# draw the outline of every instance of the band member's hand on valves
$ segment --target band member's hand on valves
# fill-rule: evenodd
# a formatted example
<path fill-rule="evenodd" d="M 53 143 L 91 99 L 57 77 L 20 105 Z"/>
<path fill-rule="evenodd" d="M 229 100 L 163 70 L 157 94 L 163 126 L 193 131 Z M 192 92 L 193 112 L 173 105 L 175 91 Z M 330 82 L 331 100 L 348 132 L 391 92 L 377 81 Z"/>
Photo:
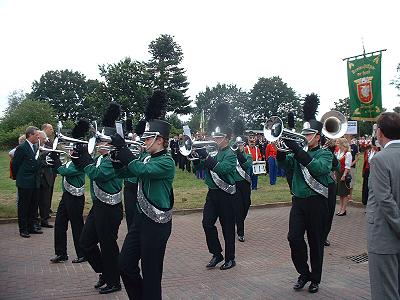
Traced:
<path fill-rule="evenodd" d="M 77 148 L 74 152 L 74 157 L 71 157 L 71 159 L 77 168 L 81 170 L 85 168 L 87 166 L 93 163 L 94 163 L 94 161 L 90 154 L 88 152 L 84 147 L 77 147 Z"/>
<path fill-rule="evenodd" d="M 301 149 L 300 145 L 296 142 L 292 140 L 285 140 L 285 143 L 288 148 L 292 150 L 294 154 L 297 154 Z"/>
<path fill-rule="evenodd" d="M 110 154 L 112 164 L 114 169 L 120 169 L 124 167 L 124 165 L 116 158 L 118 150 L 114 150 L 116 151 L 111 151 Z"/>
<path fill-rule="evenodd" d="M 208 153 L 206 149 L 205 148 L 201 148 L 196 150 L 197 156 L 200 159 L 206 159 L 208 155 Z"/>
<path fill-rule="evenodd" d="M 120 135 L 116 133 L 112 136 L 111 137 L 111 144 L 118 149 L 119 149 L 123 148 L 126 144 L 124 138 Z"/>
<path fill-rule="evenodd" d="M 54 169 L 58 169 L 62 164 L 60 158 L 60 154 L 57 152 L 51 152 L 49 155 L 49 156 L 52 160 L 53 161 L 52 164 Z"/>
<path fill-rule="evenodd" d="M 122 165 L 127 166 L 130 162 L 134 160 L 135 158 L 134 154 L 130 151 L 126 145 L 125 145 L 120 148 L 117 148 L 117 150 L 113 151 L 112 158 L 112 160 L 121 162 Z M 116 147 L 118 146 L 113 145 Z"/>

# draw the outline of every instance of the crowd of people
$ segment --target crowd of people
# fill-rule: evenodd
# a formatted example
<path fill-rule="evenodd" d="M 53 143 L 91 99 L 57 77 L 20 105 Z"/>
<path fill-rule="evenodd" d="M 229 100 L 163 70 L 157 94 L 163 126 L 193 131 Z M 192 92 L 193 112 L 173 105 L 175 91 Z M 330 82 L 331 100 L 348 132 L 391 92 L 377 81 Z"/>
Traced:
<path fill-rule="evenodd" d="M 164 255 L 169 237 L 172 233 L 173 183 L 176 167 L 196 174 L 208 188 L 205 200 L 202 223 L 207 247 L 211 257 L 205 267 L 210 270 L 222 262 L 220 270 L 228 270 L 236 266 L 235 241 L 245 242 L 245 222 L 251 202 L 251 191 L 258 189 L 258 176 L 268 173 L 270 185 L 274 185 L 279 174 L 286 174 L 292 202 L 289 218 L 288 238 L 293 264 L 299 275 L 293 289 L 299 291 L 309 282 L 308 292 L 317 293 L 322 275 L 324 247 L 330 245 L 328 238 L 335 212 L 337 195 L 339 199 L 338 217 L 347 215 L 347 204 L 352 196 L 361 146 L 351 137 L 343 137 L 325 142 L 323 136 L 323 123 L 315 119 L 315 112 L 304 109 L 304 125 L 301 133 L 307 142 L 305 149 L 296 141 L 288 139 L 284 141 L 288 151 L 281 151 L 274 142 L 269 143 L 260 135 L 251 131 L 245 133 L 244 128 L 228 123 L 229 106 L 225 104 L 218 107 L 210 125 L 212 132 L 208 135 L 196 135 L 192 141 L 211 140 L 218 149 L 212 154 L 207 147 L 195 148 L 187 157 L 180 150 L 184 136 L 176 136 L 170 140 L 170 125 L 165 119 L 165 93 L 156 90 L 148 100 L 144 120 L 139 121 L 134 131 L 141 139 L 141 151 L 137 153 L 131 149 L 127 138 L 118 134 L 114 125 L 120 114 L 118 103 L 111 103 L 104 116 L 102 133 L 97 135 L 97 156 L 93 158 L 84 140 L 89 128 L 87 121 L 80 120 L 71 133 L 75 140 L 68 154 L 70 161 L 63 164 L 58 151 L 52 151 L 53 128 L 47 123 L 41 129 L 30 126 L 19 140 L 19 146 L 11 151 L 11 175 L 17 184 L 18 225 L 21 238 L 29 238 L 33 234 L 41 234 L 43 227 L 53 227 L 50 223 L 50 209 L 55 177 L 60 174 L 63 193 L 56 212 L 54 235 L 55 257 L 50 259 L 53 264 L 67 261 L 67 229 L 70 222 L 77 257 L 71 262 L 80 263 L 87 261 L 99 276 L 95 287 L 101 295 L 121 290 L 121 277 L 129 299 L 161 299 Z M 370 145 L 364 146 L 363 185 L 362 202 L 367 205 L 368 247 L 372 299 L 399 299 L 400 217 L 400 186 L 396 177 L 399 173 L 400 115 L 395 113 L 383 113 L 377 120 L 378 132 Z M 85 176 L 89 178 L 92 207 L 84 223 Z M 124 209 L 128 230 L 121 251 L 116 243 Z M 216 225 L 219 218 L 224 244 L 221 243 Z M 311 97 L 304 102 L 316 101 Z"/>

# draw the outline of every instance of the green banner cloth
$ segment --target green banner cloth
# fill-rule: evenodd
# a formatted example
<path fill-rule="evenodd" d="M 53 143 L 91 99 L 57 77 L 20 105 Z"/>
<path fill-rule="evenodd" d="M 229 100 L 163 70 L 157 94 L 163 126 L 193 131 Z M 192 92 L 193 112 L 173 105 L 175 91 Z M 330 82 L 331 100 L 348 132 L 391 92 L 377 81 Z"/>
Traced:
<path fill-rule="evenodd" d="M 350 104 L 351 118 L 354 120 L 374 121 L 382 111 L 381 82 L 381 59 L 382 55 L 380 54 L 347 61 L 347 65 L 348 81 Z"/>

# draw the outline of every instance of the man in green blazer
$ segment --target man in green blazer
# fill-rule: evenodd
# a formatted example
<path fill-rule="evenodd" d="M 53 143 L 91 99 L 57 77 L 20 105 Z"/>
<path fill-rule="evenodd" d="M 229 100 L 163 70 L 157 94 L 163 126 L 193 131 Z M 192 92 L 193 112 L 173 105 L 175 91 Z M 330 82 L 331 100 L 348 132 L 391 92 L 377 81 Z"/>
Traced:
<path fill-rule="evenodd" d="M 40 161 L 35 159 L 35 154 L 37 150 L 38 132 L 38 128 L 30 125 L 26 130 L 26 141 L 17 148 L 12 163 L 13 171 L 16 175 L 16 185 L 18 189 L 18 220 L 20 236 L 26 238 L 30 238 L 30 233 L 37 234 L 41 234 L 42 232 L 34 227 L 34 209 L 38 207 L 38 194 L 40 181 L 39 174 L 39 170 L 41 165 Z"/>

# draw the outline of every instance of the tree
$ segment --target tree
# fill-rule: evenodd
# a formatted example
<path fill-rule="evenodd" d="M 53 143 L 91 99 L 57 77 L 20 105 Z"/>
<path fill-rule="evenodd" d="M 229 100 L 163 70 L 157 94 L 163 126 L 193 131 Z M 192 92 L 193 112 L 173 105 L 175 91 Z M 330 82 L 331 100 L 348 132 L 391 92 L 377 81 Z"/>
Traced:
<path fill-rule="evenodd" d="M 101 76 L 104 77 L 106 83 L 104 92 L 109 100 L 113 100 L 121 104 L 122 112 L 127 114 L 127 117 L 137 119 L 143 114 L 145 106 L 147 102 L 147 98 L 151 93 L 151 84 L 150 75 L 147 70 L 146 64 L 139 61 L 133 61 L 131 58 L 127 57 L 115 64 L 103 65 L 99 66 Z"/>
<path fill-rule="evenodd" d="M 218 105 L 225 102 L 229 104 L 231 109 L 231 118 L 230 122 L 232 122 L 236 119 L 240 118 L 244 119 L 245 117 L 244 108 L 249 101 L 249 97 L 248 93 L 242 90 L 235 85 L 231 85 L 223 84 L 218 83 L 216 86 L 211 88 L 207 87 L 205 91 L 201 92 L 196 96 L 194 114 L 198 120 L 198 125 L 200 122 L 200 115 L 203 110 L 204 112 L 204 117 L 206 124 L 209 119 L 215 112 Z M 200 125 L 197 126 L 196 129 L 198 129 Z"/>
<path fill-rule="evenodd" d="M 91 91 L 93 91 L 93 85 L 101 85 L 98 81 L 91 81 L 89 86 L 85 76 L 79 72 L 75 72 L 68 70 L 57 70 L 55 71 L 49 71 L 42 75 L 39 81 L 34 81 L 32 85 L 32 93 L 29 95 L 30 99 L 37 99 L 49 103 L 53 108 L 56 111 L 58 119 L 63 120 L 71 119 L 76 120 L 84 113 L 85 116 L 84 109 L 88 107 L 87 103 L 85 103 L 86 98 L 89 96 Z"/>
<path fill-rule="evenodd" d="M 282 80 L 278 75 L 270 78 L 259 78 L 258 82 L 256 83 L 250 93 L 250 101 L 244 107 L 248 124 L 254 129 L 261 129 L 263 123 L 265 123 L 266 119 L 272 116 L 279 116 L 286 123 L 288 112 L 292 111 L 296 117 L 300 117 L 301 105 L 300 100 L 295 91 L 284 82 Z"/>
<path fill-rule="evenodd" d="M 7 115 L 11 113 L 26 99 L 26 94 L 22 91 L 24 90 L 14 90 L 8 97 L 8 105 L 4 112 L 5 115 Z"/>
<path fill-rule="evenodd" d="M 55 125 L 56 121 L 56 113 L 54 109 L 47 103 L 40 101 L 26 99 L 15 108 L 14 107 L 13 111 L 6 115 L 2 119 L 0 123 L 0 129 L 5 132 L 11 131 L 18 127 L 32 125 L 36 126 L 40 128 L 42 124 L 46 123 L 50 123 Z"/>
<path fill-rule="evenodd" d="M 398 106 L 394 108 L 393 111 L 397 113 L 400 113 L 400 106 Z"/>
<path fill-rule="evenodd" d="M 334 107 L 330 109 L 333 110 L 335 110 L 341 112 L 348 120 L 350 117 L 350 106 L 349 99 L 347 96 L 346 98 L 340 99 L 339 100 L 334 102 Z"/>
<path fill-rule="evenodd" d="M 168 98 L 167 111 L 179 114 L 187 114 L 191 112 L 190 102 L 189 98 L 186 94 L 188 85 L 187 78 L 185 74 L 185 69 L 179 66 L 183 59 L 183 53 L 181 47 L 174 41 L 173 36 L 163 34 L 149 44 L 149 52 L 152 56 L 147 65 L 154 88 L 157 89 L 165 90 Z"/>

